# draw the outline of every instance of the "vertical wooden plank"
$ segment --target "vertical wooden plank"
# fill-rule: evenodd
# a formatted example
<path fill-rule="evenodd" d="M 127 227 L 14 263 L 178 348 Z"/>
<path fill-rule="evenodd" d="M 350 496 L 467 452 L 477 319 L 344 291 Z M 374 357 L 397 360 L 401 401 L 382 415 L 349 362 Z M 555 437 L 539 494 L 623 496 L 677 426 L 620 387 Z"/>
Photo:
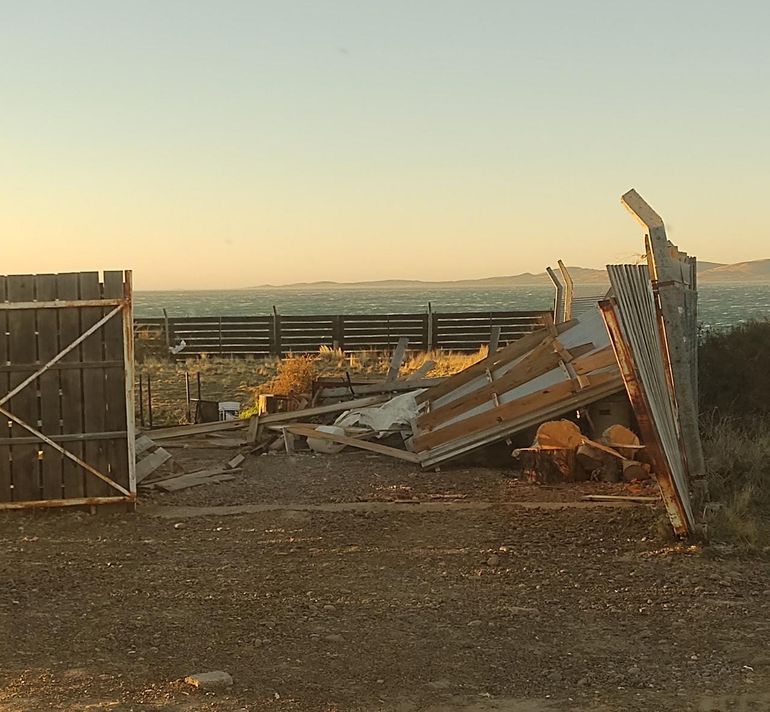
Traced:
<path fill-rule="evenodd" d="M 82 376 L 80 369 L 72 367 L 63 369 L 60 374 L 62 432 L 68 434 L 83 433 L 83 409 Z M 64 498 L 80 498 L 85 496 L 85 472 L 80 466 L 68 459 L 64 459 L 62 466 L 62 474 L 64 493 Z M 80 310 L 76 307 L 58 309 L 60 342 L 66 345 L 78 338 L 82 332 L 80 326 Z M 57 290 L 58 298 L 64 300 L 79 300 L 79 273 L 59 273 L 57 277 Z M 64 447 L 75 455 L 82 459 L 84 455 L 84 445 L 80 440 L 67 443 Z M 62 363 L 82 361 L 82 345 L 62 358 Z"/>
<path fill-rule="evenodd" d="M 104 343 L 104 358 L 108 361 L 119 361 L 122 365 L 105 369 L 105 392 L 106 404 L 105 427 L 107 431 L 127 431 L 126 386 L 124 364 L 123 322 L 121 313 L 112 317 L 103 327 Z M 103 441 L 107 452 L 108 470 L 105 474 L 122 486 L 129 490 L 129 465 L 127 435 L 120 438 Z M 124 279 L 122 271 L 106 271 L 104 275 L 104 284 L 103 297 L 108 298 L 124 298 Z M 117 495 L 121 494 L 113 490 L 112 494 Z"/>
<path fill-rule="evenodd" d="M 85 367 L 82 371 L 83 411 L 83 432 L 87 434 L 97 434 L 105 431 L 107 414 L 105 386 L 105 373 L 103 368 Z M 102 440 L 90 440 L 86 437 L 84 449 L 84 460 L 93 467 L 108 476 L 109 464 L 106 443 Z M 83 362 L 91 364 L 104 362 L 104 329 L 99 329 L 82 343 Z M 80 296 L 82 300 L 102 299 L 102 289 L 98 272 L 83 272 L 79 274 Z M 85 481 L 86 497 L 100 497 L 120 494 L 102 480 L 87 473 Z M 81 330 L 84 332 L 99 320 L 104 314 L 104 307 L 80 307 Z"/>
<path fill-rule="evenodd" d="M 125 306 L 121 314 L 123 335 L 123 352 L 124 370 L 126 423 L 127 435 L 127 454 L 129 474 L 129 490 L 132 494 L 136 494 L 136 443 L 135 420 L 135 360 L 133 326 L 133 280 L 132 271 L 126 270 L 124 276 L 124 294 Z"/>
<path fill-rule="evenodd" d="M 61 434 L 60 381 L 60 370 L 52 369 L 41 374 L 37 382 L 27 387 L 39 391 L 38 408 L 41 432 L 49 436 Z M 46 444 L 40 443 L 39 448 L 43 458 L 39 462 L 42 487 L 42 495 L 44 499 L 59 499 L 63 497 L 63 455 Z M 60 351 L 58 331 L 58 309 L 42 309 L 37 311 L 38 352 L 37 361 L 42 364 L 46 363 Z M 42 274 L 35 277 L 37 301 L 51 301 L 57 298 L 56 274 Z"/>
<path fill-rule="evenodd" d="M 9 359 L 13 367 L 10 376 L 10 388 L 14 387 L 34 372 L 34 363 L 36 359 L 36 334 L 35 311 L 30 309 L 10 311 L 8 315 L 8 327 Z M 34 444 L 15 444 L 11 446 L 13 490 L 13 500 L 18 501 L 40 500 L 41 496 L 37 455 L 38 447 Z M 10 400 L 6 406 L 9 411 L 33 427 L 38 428 L 38 416 L 36 384 L 30 384 Z M 35 296 L 35 281 L 33 275 L 9 275 L 7 281 L 8 301 L 33 301 Z M 30 433 L 14 422 L 11 429 L 13 437 L 29 437 Z"/>
<path fill-rule="evenodd" d="M 7 502 L 12 500 L 11 455 L 10 445 L 0 444 L 0 502 Z M 7 312 L 1 310 L 0 315 L 0 368 L 5 368 L 8 364 L 8 347 Z M 9 390 L 10 377 L 8 370 L 0 370 L 0 396 L 4 396 Z M 7 418 L 0 418 L 0 438 L 8 438 L 12 435 Z M 0 302 L 5 301 L 7 297 L 7 280 L 6 276 L 0 276 Z"/>

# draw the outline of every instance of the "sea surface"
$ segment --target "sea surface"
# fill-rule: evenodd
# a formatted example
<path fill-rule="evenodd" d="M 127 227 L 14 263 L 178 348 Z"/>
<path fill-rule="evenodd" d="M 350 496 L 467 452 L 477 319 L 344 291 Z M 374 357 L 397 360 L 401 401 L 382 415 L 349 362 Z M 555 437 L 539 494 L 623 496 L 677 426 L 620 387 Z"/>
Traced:
<path fill-rule="evenodd" d="M 329 288 L 180 291 L 140 291 L 135 294 L 135 315 L 139 317 L 158 317 L 166 308 L 169 317 L 204 316 L 264 315 L 272 313 L 274 307 L 283 315 L 418 313 L 427 311 L 429 301 L 434 312 L 519 310 L 551 309 L 555 292 L 551 286 L 537 286 L 498 287 L 478 289 L 466 287 L 394 288 Z M 729 284 L 704 284 L 699 287 L 699 321 L 707 328 L 724 328 L 743 321 L 770 318 L 770 284 L 733 283 Z M 578 285 L 577 294 L 597 294 L 602 290 L 600 286 Z"/>

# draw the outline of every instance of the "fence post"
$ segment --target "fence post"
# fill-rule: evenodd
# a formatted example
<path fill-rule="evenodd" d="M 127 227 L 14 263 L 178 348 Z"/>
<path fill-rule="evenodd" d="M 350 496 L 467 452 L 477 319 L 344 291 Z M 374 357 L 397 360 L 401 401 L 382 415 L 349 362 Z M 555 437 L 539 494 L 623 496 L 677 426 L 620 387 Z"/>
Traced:
<path fill-rule="evenodd" d="M 426 350 L 429 352 L 433 351 L 435 338 L 434 331 L 434 317 L 432 309 L 432 305 L 430 301 L 428 302 L 427 321 L 427 339 Z"/>
<path fill-rule="evenodd" d="M 169 327 L 169 321 L 168 314 L 166 308 L 163 308 L 162 310 L 164 321 L 164 331 L 166 347 L 169 353 L 171 346 L 171 339 Z"/>
<path fill-rule="evenodd" d="M 343 351 L 345 347 L 344 342 L 344 315 L 338 315 L 334 317 L 333 328 L 333 348 Z"/>
<path fill-rule="evenodd" d="M 222 323 L 222 316 L 219 316 L 218 321 L 218 347 L 219 355 L 222 356 L 223 346 Z"/>
<path fill-rule="evenodd" d="M 274 357 L 281 358 L 282 356 L 281 331 L 281 324 L 280 315 L 277 310 L 277 309 L 273 304 L 273 336 L 271 352 Z"/>

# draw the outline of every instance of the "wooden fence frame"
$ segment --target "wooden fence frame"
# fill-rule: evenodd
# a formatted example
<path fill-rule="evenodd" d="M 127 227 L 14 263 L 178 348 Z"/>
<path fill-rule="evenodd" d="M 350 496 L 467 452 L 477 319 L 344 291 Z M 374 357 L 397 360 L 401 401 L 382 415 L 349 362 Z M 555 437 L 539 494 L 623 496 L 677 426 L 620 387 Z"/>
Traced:
<path fill-rule="evenodd" d="M 121 503 L 132 505 L 136 500 L 134 401 L 134 363 L 131 271 L 105 271 L 103 284 L 95 272 L 48 275 L 12 275 L 0 277 L 0 394 L 0 415 L 7 419 L 8 438 L 0 437 L 0 499 L 0 510 Z M 76 484 L 71 488 L 88 494 L 89 475 L 101 481 L 91 496 L 52 496 L 66 494 L 65 481 L 80 471 L 82 488 Z M 80 390 L 80 414 L 77 407 L 65 409 L 67 398 Z M 81 397 L 86 378 L 91 385 L 92 404 Z M 30 471 L 14 479 L 16 456 L 21 468 Z M 100 414 L 102 425 L 93 430 L 87 421 L 97 421 Z M 109 430 L 110 425 L 125 423 L 125 429 Z M 46 471 L 47 454 L 57 453 Z M 42 363 L 41 350 L 50 352 Z M 61 457 L 61 469 L 56 468 L 56 457 Z M 93 418 L 86 417 L 87 410 L 97 413 Z M 96 464 L 87 462 L 97 453 Z M 120 329 L 114 323 L 120 314 Z M 30 397 L 30 388 L 35 384 L 35 393 Z"/>

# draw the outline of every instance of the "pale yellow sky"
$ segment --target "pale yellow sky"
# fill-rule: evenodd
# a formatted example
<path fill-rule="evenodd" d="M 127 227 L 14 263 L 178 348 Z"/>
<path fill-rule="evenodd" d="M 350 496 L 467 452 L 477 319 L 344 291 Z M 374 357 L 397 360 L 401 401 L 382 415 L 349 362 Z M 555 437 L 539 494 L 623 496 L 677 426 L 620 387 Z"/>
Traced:
<path fill-rule="evenodd" d="M 739 14 L 721 3 L 650 3 L 648 20 L 655 37 L 629 18 L 633 8 L 602 2 L 488 3 L 226 2 L 33 2 L 5 6 L 0 34 L 0 179 L 3 273 L 132 268 L 137 289 L 214 288 L 319 280 L 353 281 L 388 278 L 455 279 L 540 271 L 560 258 L 569 264 L 595 267 L 632 258 L 642 250 L 642 232 L 619 204 L 620 195 L 633 186 L 664 216 L 672 240 L 701 259 L 728 262 L 769 257 L 765 196 L 770 143 L 766 120 L 770 106 L 770 52 L 760 30 L 770 18 L 764 3 L 747 3 Z"/>

